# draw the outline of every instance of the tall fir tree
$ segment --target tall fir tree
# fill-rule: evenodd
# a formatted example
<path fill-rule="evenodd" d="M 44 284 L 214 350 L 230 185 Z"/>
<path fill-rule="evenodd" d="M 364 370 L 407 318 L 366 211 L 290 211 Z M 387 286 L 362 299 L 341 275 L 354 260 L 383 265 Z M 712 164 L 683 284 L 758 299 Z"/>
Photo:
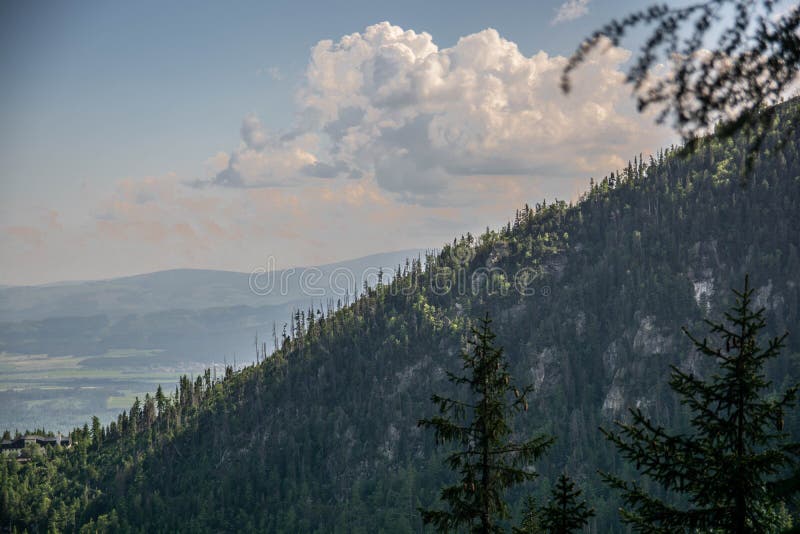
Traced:
<path fill-rule="evenodd" d="M 491 321 L 487 313 L 479 328 L 472 330 L 474 338 L 467 342 L 471 349 L 461 353 L 465 375 L 448 374 L 450 381 L 457 385 L 470 388 L 467 401 L 433 395 L 431 400 L 438 406 L 440 415 L 419 421 L 420 426 L 434 429 L 437 444 L 455 443 L 456 447 L 446 458 L 449 467 L 460 474 L 459 482 L 442 490 L 440 498 L 450 506 L 448 510 L 420 510 L 424 522 L 443 532 L 464 529 L 476 533 L 503 532 L 497 521 L 509 517 L 508 507 L 503 498 L 506 489 L 534 478 L 538 475 L 528 466 L 545 452 L 555 439 L 544 434 L 522 442 L 511 441 L 512 419 L 516 412 L 527 409 L 526 395 L 531 391 L 530 385 L 521 391 L 512 385 L 503 349 L 492 346 L 495 336 L 490 327 Z"/>
<path fill-rule="evenodd" d="M 582 490 L 577 488 L 575 484 L 566 474 L 562 473 L 551 493 L 552 497 L 550 501 L 540 512 L 540 522 L 542 531 L 551 534 L 569 534 L 581 530 L 595 514 L 594 510 L 589 508 L 585 500 L 581 499 Z"/>
<path fill-rule="evenodd" d="M 793 464 L 800 449 L 800 444 L 788 442 L 783 429 L 783 414 L 794 405 L 798 386 L 794 386 L 778 394 L 771 394 L 771 383 L 765 377 L 765 364 L 779 355 L 788 334 L 773 338 L 763 345 L 758 336 L 765 327 L 764 308 L 754 310 L 753 291 L 746 276 L 743 292 L 734 290 L 736 302 L 721 323 L 707 321 L 711 335 L 717 338 L 718 345 L 714 345 L 706 338 L 699 340 L 683 328 L 699 353 L 714 360 L 718 368 L 706 380 L 672 366 L 671 386 L 691 412 L 691 434 L 674 434 L 655 424 L 638 409 L 631 410 L 632 420 L 628 423 L 617 422 L 615 431 L 601 430 L 627 460 L 645 475 L 662 486 L 673 499 L 657 497 L 647 492 L 641 483 L 626 481 L 612 474 L 603 474 L 604 480 L 620 492 L 628 509 L 622 509 L 622 519 L 639 532 L 721 531 L 739 534 L 773 532 L 783 527 L 782 505 L 773 490 L 773 482 Z"/>
<path fill-rule="evenodd" d="M 541 513 L 534 497 L 530 495 L 526 497 L 526 499 L 519 527 L 513 527 L 512 530 L 513 534 L 542 534 L 541 520 L 540 515 Z"/>

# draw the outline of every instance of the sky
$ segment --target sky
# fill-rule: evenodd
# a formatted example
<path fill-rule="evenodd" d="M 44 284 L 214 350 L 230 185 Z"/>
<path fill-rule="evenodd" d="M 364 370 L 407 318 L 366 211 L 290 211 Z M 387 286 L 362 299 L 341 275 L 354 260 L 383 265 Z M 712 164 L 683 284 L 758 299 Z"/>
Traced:
<path fill-rule="evenodd" d="M 596 55 L 577 72 L 573 92 L 565 96 L 558 89 L 559 70 L 581 39 L 602 24 L 643 4 L 630 1 L 590 0 L 502 2 L 436 1 L 267 2 L 87 1 L 77 2 L 5 2 L 0 5 L 0 246 L 0 284 L 19 285 L 106 278 L 177 268 L 253 271 L 272 257 L 279 268 L 332 262 L 379 252 L 440 246 L 455 236 L 505 224 L 523 204 L 555 199 L 576 200 L 590 180 L 622 167 L 634 156 L 676 142 L 673 133 L 636 112 L 623 73 L 635 41 Z"/>

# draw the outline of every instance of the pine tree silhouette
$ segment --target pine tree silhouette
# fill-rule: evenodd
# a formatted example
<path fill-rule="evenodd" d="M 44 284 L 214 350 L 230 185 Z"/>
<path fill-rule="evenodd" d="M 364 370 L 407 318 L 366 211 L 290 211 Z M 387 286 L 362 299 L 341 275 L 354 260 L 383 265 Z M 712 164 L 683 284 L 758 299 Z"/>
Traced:
<path fill-rule="evenodd" d="M 474 339 L 469 341 L 472 350 L 461 353 L 465 375 L 459 376 L 449 373 L 449 380 L 455 384 L 468 386 L 472 399 L 465 401 L 433 395 L 432 400 L 439 407 L 440 415 L 419 421 L 419 426 L 434 429 L 437 444 L 455 443 L 458 447 L 449 454 L 446 461 L 450 468 L 460 474 L 459 483 L 442 489 L 440 498 L 450 506 L 448 510 L 420 510 L 424 522 L 443 532 L 465 528 L 474 533 L 503 532 L 496 520 L 508 517 L 508 508 L 503 499 L 504 490 L 520 483 L 534 479 L 538 475 L 527 467 L 542 455 L 555 440 L 550 436 L 542 435 L 523 442 L 510 441 L 512 430 L 511 424 L 514 413 L 528 408 L 526 396 L 531 390 L 530 386 L 521 391 L 512 385 L 502 348 L 495 348 L 492 343 L 495 337 L 490 328 L 491 321 L 488 314 L 481 321 L 480 328 L 473 330 Z"/>
<path fill-rule="evenodd" d="M 758 334 L 765 328 L 764 309 L 753 310 L 753 291 L 746 276 L 743 292 L 735 291 L 736 303 L 721 323 L 708 322 L 711 335 L 718 337 L 718 346 L 711 345 L 708 339 L 699 340 L 684 329 L 699 353 L 714 360 L 719 368 L 706 380 L 673 366 L 670 385 L 691 412 L 691 434 L 672 434 L 646 417 L 639 409 L 631 410 L 632 420 L 628 423 L 616 422 L 616 430 L 601 430 L 616 446 L 623 457 L 632 463 L 642 474 L 661 485 L 667 494 L 680 499 L 662 499 L 649 494 L 640 482 L 629 482 L 610 474 L 602 474 L 608 484 L 620 491 L 627 508 L 622 511 L 622 518 L 639 532 L 720 531 L 738 534 L 772 532 L 782 527 L 781 504 L 772 489 L 772 482 L 791 466 L 800 448 L 800 444 L 787 442 L 783 427 L 784 412 L 794 405 L 798 386 L 793 386 L 774 398 L 769 393 L 772 384 L 765 377 L 764 364 L 779 355 L 787 335 L 773 338 L 762 347 Z"/>
<path fill-rule="evenodd" d="M 541 512 L 541 525 L 545 532 L 552 534 L 568 534 L 582 529 L 591 517 L 595 515 L 594 510 L 589 508 L 584 500 L 580 499 L 582 491 L 576 487 L 574 483 L 566 474 L 562 473 L 552 491 L 552 499 Z"/>

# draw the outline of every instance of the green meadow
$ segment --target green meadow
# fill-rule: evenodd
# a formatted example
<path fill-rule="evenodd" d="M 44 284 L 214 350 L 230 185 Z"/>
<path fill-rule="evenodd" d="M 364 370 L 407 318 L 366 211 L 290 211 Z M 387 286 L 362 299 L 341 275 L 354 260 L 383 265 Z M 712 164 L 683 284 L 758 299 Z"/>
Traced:
<path fill-rule="evenodd" d="M 46 354 L 28 354 L 0 353 L 0 428 L 14 430 L 41 428 L 64 432 L 88 422 L 91 415 L 96 415 L 106 422 L 111 421 L 122 410 L 128 409 L 135 399 L 155 390 L 160 383 L 166 388 L 173 387 L 180 375 L 202 372 L 201 365 L 164 365 L 159 358 L 160 350 L 114 349 L 101 354 L 85 355 L 50 356 Z"/>

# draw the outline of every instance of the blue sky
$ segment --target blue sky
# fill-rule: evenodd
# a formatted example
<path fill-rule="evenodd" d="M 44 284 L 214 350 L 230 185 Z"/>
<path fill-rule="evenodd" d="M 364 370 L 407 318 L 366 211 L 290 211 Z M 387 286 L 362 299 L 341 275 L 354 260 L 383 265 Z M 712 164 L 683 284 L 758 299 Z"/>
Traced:
<path fill-rule="evenodd" d="M 554 69 L 553 57 L 570 53 L 580 39 L 609 18 L 641 5 L 637 2 L 572 0 L 574 19 L 553 23 L 562 2 L 282 2 L 5 2 L 0 9 L 0 243 L 0 283 L 18 284 L 107 277 L 177 267 L 218 268 L 247 271 L 275 254 L 281 266 L 331 261 L 368 253 L 420 246 L 435 246 L 455 234 L 505 222 L 519 204 L 554 197 L 574 197 L 589 177 L 613 170 L 613 160 L 589 157 L 583 166 L 560 168 L 556 160 L 541 163 L 522 146 L 489 147 L 485 157 L 461 151 L 462 144 L 487 147 L 485 138 L 471 135 L 496 119 L 484 114 L 462 124 L 452 123 L 460 111 L 418 96 L 402 114 L 384 114 L 379 92 L 361 95 L 357 101 L 335 93 L 337 80 L 308 79 L 313 50 L 342 70 L 356 57 L 333 57 L 347 35 L 362 33 L 383 20 L 392 24 L 372 32 L 381 43 L 396 28 L 429 34 L 447 68 L 461 54 L 441 54 L 467 36 L 476 35 L 477 50 L 503 49 L 510 66 L 530 58 L 532 74 Z M 640 135 L 630 133 L 650 123 L 635 118 L 621 99 L 600 113 L 628 134 L 617 139 L 614 129 L 595 128 L 598 140 L 587 138 L 583 146 L 593 146 L 624 160 L 671 138 L 652 126 Z M 496 84 L 470 86 L 484 104 L 492 90 L 511 96 L 516 74 L 496 79 L 486 74 L 492 67 L 474 63 L 465 72 L 492 78 Z M 417 127 L 448 137 L 420 162 L 407 154 Z M 535 119 L 544 108 L 569 110 L 573 102 L 542 86 L 539 100 L 519 105 Z M 330 138 L 331 129 L 362 105 L 351 143 Z M 363 138 L 390 123 L 399 140 L 371 144 Z M 536 135 L 518 123 L 500 126 L 535 148 Z M 597 67 L 597 76 L 620 72 L 623 56 Z M 389 75 L 423 76 L 391 62 Z M 224 181 L 226 167 L 236 172 L 237 182 Z M 428 51 L 415 52 L 417 66 Z M 482 32 L 493 27 L 499 39 Z M 313 48 L 327 38 L 332 46 Z M 369 160 L 368 151 L 384 151 Z"/>

